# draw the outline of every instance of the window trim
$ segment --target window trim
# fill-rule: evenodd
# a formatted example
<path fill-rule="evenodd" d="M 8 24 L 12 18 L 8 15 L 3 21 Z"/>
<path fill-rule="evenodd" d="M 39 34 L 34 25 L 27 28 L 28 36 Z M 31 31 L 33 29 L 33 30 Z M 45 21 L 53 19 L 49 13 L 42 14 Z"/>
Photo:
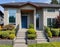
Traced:
<path fill-rule="evenodd" d="M 16 25 L 16 13 L 15 16 L 15 23 L 10 23 L 9 20 L 8 21 L 10 25 L 11 24 Z M 17 10 L 15 9 L 8 9 L 8 19 L 9 19 L 9 10 L 15 10 L 17 14 Z"/>
<path fill-rule="evenodd" d="M 47 12 L 55 12 L 55 9 L 47 9 Z"/>

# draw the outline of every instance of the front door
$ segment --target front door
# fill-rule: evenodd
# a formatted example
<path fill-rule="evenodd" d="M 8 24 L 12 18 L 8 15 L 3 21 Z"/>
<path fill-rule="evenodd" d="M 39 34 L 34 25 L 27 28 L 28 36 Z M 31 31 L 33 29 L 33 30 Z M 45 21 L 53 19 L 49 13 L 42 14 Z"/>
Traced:
<path fill-rule="evenodd" d="M 27 28 L 27 16 L 22 16 L 22 28 Z"/>

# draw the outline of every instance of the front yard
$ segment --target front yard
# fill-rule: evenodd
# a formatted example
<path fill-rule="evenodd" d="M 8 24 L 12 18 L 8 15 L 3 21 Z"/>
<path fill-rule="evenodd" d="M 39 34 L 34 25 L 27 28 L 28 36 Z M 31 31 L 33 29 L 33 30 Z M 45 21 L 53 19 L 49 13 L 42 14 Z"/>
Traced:
<path fill-rule="evenodd" d="M 60 42 L 51 42 L 53 43 L 48 43 L 36 44 L 28 45 L 28 47 L 60 47 Z"/>
<path fill-rule="evenodd" d="M 0 45 L 0 47 L 14 47 L 11 45 Z"/>

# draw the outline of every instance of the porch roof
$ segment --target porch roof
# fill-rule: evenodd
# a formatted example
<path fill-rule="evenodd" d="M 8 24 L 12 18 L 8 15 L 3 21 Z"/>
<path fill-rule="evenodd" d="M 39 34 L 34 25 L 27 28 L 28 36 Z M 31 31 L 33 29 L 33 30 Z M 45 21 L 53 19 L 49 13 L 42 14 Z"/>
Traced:
<path fill-rule="evenodd" d="M 21 7 L 25 5 L 31 5 L 38 8 L 42 7 L 46 8 L 44 7 L 51 7 L 56 8 L 54 7 L 59 8 L 60 8 L 60 5 L 54 4 L 43 3 L 35 2 L 15 2 L 11 3 L 8 3 L 0 4 L 2 7 Z"/>

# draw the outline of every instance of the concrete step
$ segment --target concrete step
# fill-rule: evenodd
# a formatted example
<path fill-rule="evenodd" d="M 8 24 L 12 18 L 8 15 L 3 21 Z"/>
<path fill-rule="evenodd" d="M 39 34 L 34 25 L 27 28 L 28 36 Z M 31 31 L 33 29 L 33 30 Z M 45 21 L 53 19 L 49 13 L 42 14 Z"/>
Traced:
<path fill-rule="evenodd" d="M 44 37 L 37 37 L 37 39 L 47 39 Z"/>
<path fill-rule="evenodd" d="M 43 42 L 48 40 L 44 39 L 35 39 L 40 42 L 43 41 Z"/>
<path fill-rule="evenodd" d="M 17 37 L 17 39 L 25 39 L 27 37 Z"/>
<path fill-rule="evenodd" d="M 14 47 L 27 47 L 27 45 L 25 44 L 14 44 Z"/>
<path fill-rule="evenodd" d="M 19 34 L 21 35 L 18 34 L 17 36 L 21 37 L 25 37 L 27 35 L 22 34 L 24 35 Z"/>
<path fill-rule="evenodd" d="M 23 39 L 16 39 L 14 42 L 14 44 L 25 44 L 27 42 Z"/>

